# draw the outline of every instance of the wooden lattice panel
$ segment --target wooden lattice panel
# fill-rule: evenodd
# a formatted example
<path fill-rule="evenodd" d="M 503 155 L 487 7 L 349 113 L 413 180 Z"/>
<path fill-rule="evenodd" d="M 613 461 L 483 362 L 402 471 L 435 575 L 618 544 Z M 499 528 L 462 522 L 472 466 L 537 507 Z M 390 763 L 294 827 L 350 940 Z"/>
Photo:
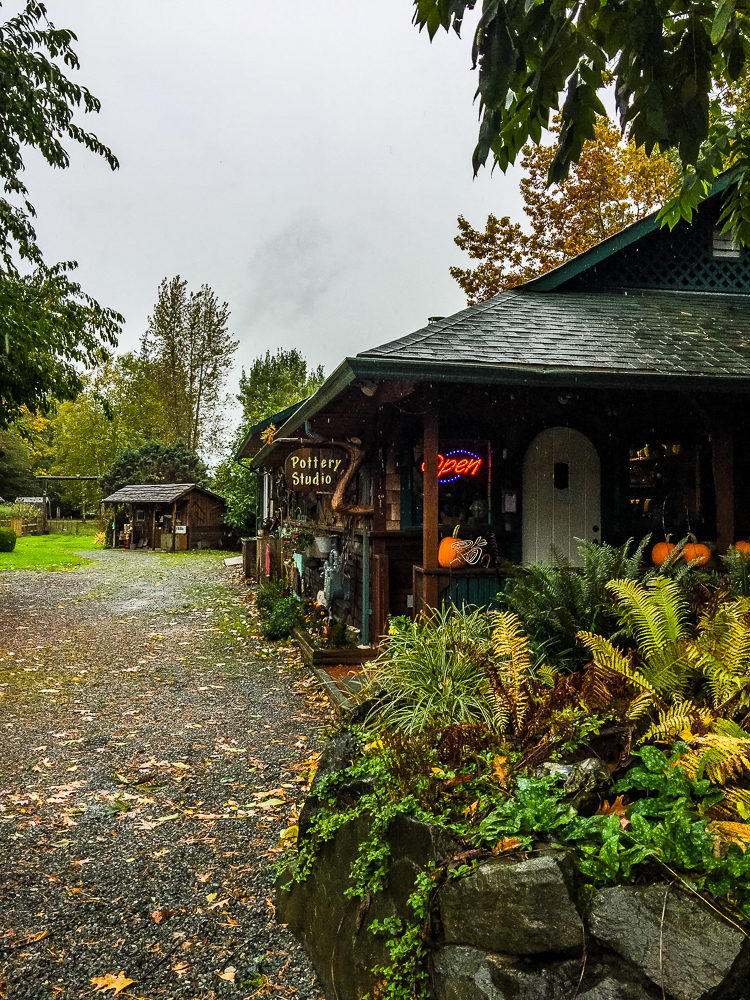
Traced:
<path fill-rule="evenodd" d="M 636 244 L 621 250 L 572 281 L 566 287 L 570 290 L 593 290 L 597 288 L 614 286 L 638 288 L 699 291 L 738 294 L 750 294 L 750 250 L 743 248 L 738 259 L 715 257 L 713 251 L 714 220 L 707 216 L 696 219 L 691 227 L 681 223 L 671 232 L 667 229 L 662 229 L 643 238 Z"/>

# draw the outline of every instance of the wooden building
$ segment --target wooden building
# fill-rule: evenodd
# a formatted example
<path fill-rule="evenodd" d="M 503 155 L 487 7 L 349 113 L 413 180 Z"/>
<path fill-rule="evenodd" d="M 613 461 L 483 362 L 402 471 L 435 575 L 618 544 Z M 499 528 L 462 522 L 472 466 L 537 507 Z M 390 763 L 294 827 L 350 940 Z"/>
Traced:
<path fill-rule="evenodd" d="M 547 561 L 556 551 L 576 562 L 578 538 L 619 544 L 631 537 L 695 534 L 717 554 L 750 533 L 750 452 L 742 447 L 750 433 L 750 250 L 738 250 L 717 230 L 725 179 L 721 179 L 692 220 L 668 231 L 652 215 L 545 275 L 379 347 L 345 360 L 314 395 L 279 422 L 270 442 L 254 427 L 239 451 L 261 474 L 262 517 L 285 516 L 300 508 L 314 517 L 320 503 L 329 507 L 351 593 L 347 613 L 369 638 L 384 633 L 388 614 L 406 614 L 448 598 L 458 603 L 490 604 L 501 584 L 503 561 Z M 302 448 L 339 448 L 346 456 L 346 471 L 330 496 L 314 485 L 302 491 L 290 488 L 288 458 Z M 486 540 L 475 566 L 439 567 L 438 546 L 456 525 L 474 559 L 479 538 Z"/>
<path fill-rule="evenodd" d="M 103 505 L 127 505 L 129 512 L 129 547 L 159 549 L 175 551 L 198 548 L 222 548 L 225 533 L 224 514 L 226 504 L 222 498 L 196 484 L 144 484 L 126 486 L 102 500 Z"/>

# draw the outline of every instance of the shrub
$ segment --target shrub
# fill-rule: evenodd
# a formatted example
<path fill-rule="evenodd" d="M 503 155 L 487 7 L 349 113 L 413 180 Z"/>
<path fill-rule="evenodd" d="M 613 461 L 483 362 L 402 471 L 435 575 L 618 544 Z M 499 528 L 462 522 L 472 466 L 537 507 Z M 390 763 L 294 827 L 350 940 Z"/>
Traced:
<path fill-rule="evenodd" d="M 392 620 L 386 649 L 371 665 L 368 674 L 385 695 L 379 710 L 384 726 L 413 734 L 465 722 L 481 721 L 491 727 L 494 723 L 491 686 L 482 665 L 490 655 L 491 622 L 488 615 L 479 610 L 469 611 L 452 607 L 420 616 L 416 621 L 400 618 Z"/>
<path fill-rule="evenodd" d="M 263 619 L 261 623 L 261 630 L 264 637 L 268 640 L 279 640 L 289 637 L 295 628 L 300 627 L 303 622 L 301 605 L 297 597 L 293 595 L 280 600 L 274 604 L 270 612 Z"/>
<path fill-rule="evenodd" d="M 16 543 L 16 535 L 13 529 L 9 527 L 0 527 L 0 552 L 11 552 L 14 550 Z"/>
<path fill-rule="evenodd" d="M 267 617 L 272 611 L 275 605 L 283 599 L 285 587 L 283 581 L 278 580 L 271 580 L 261 585 L 258 589 L 256 597 L 256 606 L 261 617 Z"/>

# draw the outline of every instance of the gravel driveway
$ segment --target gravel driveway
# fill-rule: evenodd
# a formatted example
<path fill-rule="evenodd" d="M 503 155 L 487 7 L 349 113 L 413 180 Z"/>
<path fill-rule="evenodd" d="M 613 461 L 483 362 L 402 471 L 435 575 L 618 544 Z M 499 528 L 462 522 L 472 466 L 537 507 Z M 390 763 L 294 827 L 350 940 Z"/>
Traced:
<path fill-rule="evenodd" d="M 331 721 L 327 703 L 294 651 L 264 644 L 257 633 L 246 586 L 213 554 L 177 555 L 104 551 L 92 554 L 91 564 L 71 572 L 0 572 L 0 996 L 9 1000 L 114 996 L 144 1000 L 203 1000 L 265 996 L 322 1000 L 311 969 L 298 944 L 273 921 L 272 884 L 275 864 L 284 848 L 281 835 L 295 820 L 322 728 Z"/>

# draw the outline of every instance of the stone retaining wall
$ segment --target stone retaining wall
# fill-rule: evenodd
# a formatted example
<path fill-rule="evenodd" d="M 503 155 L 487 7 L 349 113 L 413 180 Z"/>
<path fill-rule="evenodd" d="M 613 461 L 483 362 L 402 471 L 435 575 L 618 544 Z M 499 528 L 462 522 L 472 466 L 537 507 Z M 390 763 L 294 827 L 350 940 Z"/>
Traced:
<path fill-rule="evenodd" d="M 432 1000 L 687 1000 L 750 1000 L 750 939 L 701 900 L 672 885 L 624 886 L 584 892 L 569 850 L 545 846 L 529 855 L 488 857 L 466 877 L 446 880 L 435 893 L 427 933 Z M 328 1000 L 360 1000 L 377 985 L 372 967 L 391 964 L 383 938 L 372 933 L 371 922 L 391 916 L 412 919 L 406 903 L 418 873 L 430 863 L 447 864 L 464 850 L 444 829 L 399 815 L 387 831 L 390 853 L 387 889 L 363 900 L 346 898 L 350 867 L 370 827 L 366 816 L 347 822 L 322 849 L 306 882 L 290 883 L 291 868 L 281 876 L 277 885 L 277 919 L 287 924 L 303 943 L 324 986 Z M 308 829 L 312 802 L 301 818 L 301 831 Z"/>

